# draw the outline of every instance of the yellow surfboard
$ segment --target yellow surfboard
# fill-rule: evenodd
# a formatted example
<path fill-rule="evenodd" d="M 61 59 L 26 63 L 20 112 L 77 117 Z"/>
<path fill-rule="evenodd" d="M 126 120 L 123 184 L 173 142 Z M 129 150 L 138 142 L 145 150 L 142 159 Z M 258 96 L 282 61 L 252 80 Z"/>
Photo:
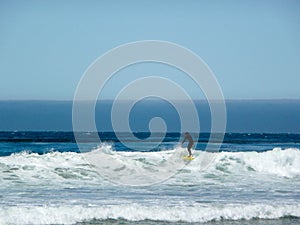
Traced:
<path fill-rule="evenodd" d="M 193 156 L 183 156 L 183 159 L 188 160 L 192 160 L 196 158 Z"/>

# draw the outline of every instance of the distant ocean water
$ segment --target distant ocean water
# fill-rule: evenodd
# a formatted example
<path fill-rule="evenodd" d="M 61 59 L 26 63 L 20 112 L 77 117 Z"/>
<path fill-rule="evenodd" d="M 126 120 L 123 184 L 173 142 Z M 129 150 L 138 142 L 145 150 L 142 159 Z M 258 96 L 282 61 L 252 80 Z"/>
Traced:
<path fill-rule="evenodd" d="M 226 132 L 235 132 L 242 133 L 246 132 L 255 133 L 300 133 L 300 99 L 296 100 L 226 100 L 227 120 Z M 0 101 L 0 131 L 72 131 L 72 101 Z M 155 117 L 160 117 L 165 121 L 168 132 L 181 132 L 179 115 L 171 104 L 160 99 L 144 99 L 136 103 L 130 113 L 129 121 L 131 128 L 134 132 L 145 132 L 149 131 L 149 121 Z M 98 131 L 113 131 L 111 120 L 111 109 L 114 102 L 110 100 L 102 100 L 97 103 L 95 110 L 95 121 Z M 210 132 L 211 128 L 211 120 L 210 109 L 207 101 L 203 100 L 196 100 L 194 101 L 200 121 L 201 132 Z M 184 102 L 178 100 L 178 104 L 185 108 Z M 188 125 L 193 129 L 195 124 Z M 124 116 L 120 111 L 120 116 Z M 199 133 L 199 128 L 195 130 Z"/>
<path fill-rule="evenodd" d="M 150 133 L 136 133 L 137 137 L 142 138 L 143 142 L 134 142 L 135 148 L 130 150 L 123 143 L 132 141 L 126 133 L 121 134 L 118 139 L 112 131 L 99 133 L 103 143 L 99 145 L 95 140 L 95 133 L 84 132 L 80 133 L 80 141 L 83 151 L 79 151 L 72 132 L 22 132 L 0 132 L 0 224 L 190 224 L 300 224 L 300 134 L 286 133 L 275 134 L 263 133 L 227 133 L 219 153 L 211 153 L 217 156 L 206 170 L 200 170 L 199 158 L 203 155 L 209 135 L 208 133 L 201 133 L 194 150 L 195 159 L 169 179 L 163 182 L 148 186 L 130 186 L 118 185 L 102 177 L 100 172 L 86 161 L 86 156 L 96 151 L 100 151 L 113 156 L 117 160 L 124 163 L 124 170 L 129 167 L 135 171 L 151 163 L 162 161 L 166 155 L 176 152 L 187 152 L 184 148 L 178 147 L 178 143 L 182 138 L 180 133 L 154 134 L 151 139 L 146 139 Z M 150 151 L 145 150 L 148 143 L 155 143 L 163 134 L 164 140 L 158 146 Z"/>

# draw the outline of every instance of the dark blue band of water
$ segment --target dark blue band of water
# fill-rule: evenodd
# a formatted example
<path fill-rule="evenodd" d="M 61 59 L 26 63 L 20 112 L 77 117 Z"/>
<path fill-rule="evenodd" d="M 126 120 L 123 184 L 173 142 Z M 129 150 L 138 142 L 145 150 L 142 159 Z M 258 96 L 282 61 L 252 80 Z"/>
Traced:
<path fill-rule="evenodd" d="M 98 133 L 84 132 L 78 133 L 76 142 L 73 132 L 0 132 L 0 156 L 7 156 L 14 153 L 27 152 L 42 154 L 55 151 L 62 152 L 75 152 L 90 151 L 98 147 L 100 143 L 99 144 L 98 134 L 101 139 L 101 142 L 109 144 L 116 151 L 161 151 L 175 148 L 182 140 L 182 134 L 178 133 L 156 133 L 152 134 L 150 139 L 150 133 L 144 132 L 134 133 L 137 139 L 133 140 L 127 133 L 119 133 L 118 136 L 112 132 L 102 132 Z M 271 150 L 277 147 L 280 148 L 300 148 L 300 134 L 261 134 L 255 133 L 251 134 L 241 133 L 226 133 L 220 151 L 235 152 L 255 151 L 260 152 Z M 200 133 L 198 140 L 195 140 L 194 150 L 205 150 L 210 137 L 210 133 Z M 136 147 L 136 149 L 131 149 L 125 146 L 128 141 Z M 157 147 L 150 149 L 146 146 L 149 146 L 150 142 L 155 142 Z M 81 145 L 81 149 L 79 150 L 77 143 Z M 193 137 L 197 136 L 196 134 L 192 134 Z"/>
<path fill-rule="evenodd" d="M 43 132 L 27 131 L 23 132 L 19 131 L 15 132 L 10 132 L 0 131 L 0 142 L 70 142 L 75 143 L 76 141 L 73 132 L 50 132 L 52 131 Z M 279 134 L 267 133 L 226 133 L 224 137 L 223 143 L 245 144 L 262 143 L 291 143 L 300 144 L 300 134 L 283 133 Z M 78 136 L 77 142 L 94 142 L 98 140 L 98 137 L 100 137 L 101 141 L 123 142 L 130 141 L 130 142 L 134 141 L 129 138 L 128 133 L 118 133 L 118 137 L 114 132 L 101 132 L 97 133 L 87 132 L 80 132 Z M 180 138 L 182 138 L 182 134 L 175 132 L 170 132 L 165 134 L 161 133 L 153 133 L 151 139 L 147 138 L 151 136 L 149 132 L 139 132 L 134 134 L 137 138 L 146 142 L 157 141 L 164 137 L 163 142 L 170 142 L 179 141 Z M 197 142 L 207 142 L 209 139 L 210 133 L 200 133 L 199 137 Z"/>

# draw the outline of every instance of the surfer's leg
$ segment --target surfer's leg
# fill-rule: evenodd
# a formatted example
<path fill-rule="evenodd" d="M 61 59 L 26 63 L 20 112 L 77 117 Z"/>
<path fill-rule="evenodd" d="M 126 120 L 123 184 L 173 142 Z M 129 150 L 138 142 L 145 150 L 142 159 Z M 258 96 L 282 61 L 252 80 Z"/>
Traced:
<path fill-rule="evenodd" d="M 191 149 L 193 145 L 191 144 L 189 144 L 187 148 L 189 155 L 190 156 L 192 156 Z"/>

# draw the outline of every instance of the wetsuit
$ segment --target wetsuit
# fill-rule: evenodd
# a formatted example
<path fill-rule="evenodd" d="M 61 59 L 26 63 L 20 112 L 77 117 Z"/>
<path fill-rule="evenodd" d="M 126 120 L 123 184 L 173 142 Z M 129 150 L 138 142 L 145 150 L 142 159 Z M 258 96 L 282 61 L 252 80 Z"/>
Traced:
<path fill-rule="evenodd" d="M 185 134 L 184 140 L 182 141 L 182 145 L 187 139 L 189 143 L 187 147 L 187 149 L 190 157 L 191 155 L 192 157 L 191 150 L 192 146 L 193 148 L 194 142 L 191 135 L 187 132 Z"/>

